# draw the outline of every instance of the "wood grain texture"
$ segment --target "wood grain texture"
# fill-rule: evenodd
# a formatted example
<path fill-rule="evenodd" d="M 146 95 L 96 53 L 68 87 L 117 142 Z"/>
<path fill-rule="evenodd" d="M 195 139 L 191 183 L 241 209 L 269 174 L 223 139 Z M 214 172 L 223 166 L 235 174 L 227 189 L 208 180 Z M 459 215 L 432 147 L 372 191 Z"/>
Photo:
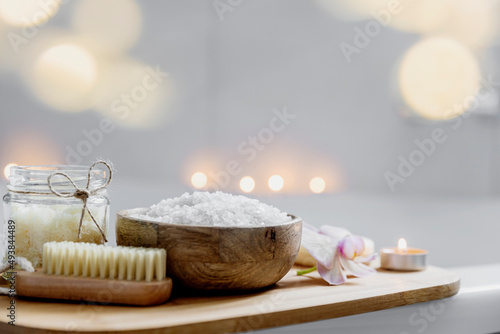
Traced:
<path fill-rule="evenodd" d="M 240 228 L 229 227 L 176 225 L 130 218 L 131 213 L 138 213 L 145 212 L 144 208 L 118 212 L 116 222 L 116 230 L 117 244 L 123 246 L 146 247 L 159 247 L 167 250 L 167 274 L 183 285 L 191 288 L 207 290 L 219 289 L 226 290 L 243 290 L 256 289 L 272 285 L 281 279 L 292 267 L 300 247 L 302 223 L 300 218 L 293 217 L 291 222 L 277 226 Z"/>
<path fill-rule="evenodd" d="M 67 276 L 52 276 L 46 275 L 40 272 L 28 272 L 20 271 L 16 276 L 16 293 L 21 296 L 43 298 L 98 302 L 102 304 L 121 304 L 145 306 L 146 305 L 156 305 L 164 303 L 169 299 L 172 291 L 172 280 L 168 277 L 161 281 L 147 282 L 126 281 L 103 279 L 97 279 Z"/>
<path fill-rule="evenodd" d="M 329 286 L 315 273 L 297 277 L 295 267 L 285 277 L 273 287 L 252 293 L 232 295 L 196 294 L 174 295 L 166 304 L 150 307 L 103 306 L 98 303 L 66 303 L 58 302 L 48 303 L 36 300 L 18 299 L 16 303 L 17 318 L 15 327 L 6 324 L 8 318 L 0 316 L 0 333 L 24 333 L 88 333 L 166 334 L 175 333 L 232 333 L 301 323 L 369 312 L 448 297 L 457 293 L 459 289 L 459 278 L 449 271 L 435 267 L 429 267 L 426 271 L 405 273 L 380 270 L 377 275 L 363 278 L 350 278 L 346 284 L 339 286 Z M 9 297 L 0 296 L 0 309 L 5 310 L 9 304 Z"/>

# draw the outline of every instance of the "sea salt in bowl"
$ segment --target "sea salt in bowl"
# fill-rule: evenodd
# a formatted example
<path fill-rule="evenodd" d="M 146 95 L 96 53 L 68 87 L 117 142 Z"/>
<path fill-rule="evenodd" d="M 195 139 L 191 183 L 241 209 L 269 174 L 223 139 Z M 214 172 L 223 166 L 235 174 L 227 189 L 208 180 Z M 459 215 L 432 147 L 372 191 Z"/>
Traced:
<path fill-rule="evenodd" d="M 166 210 L 158 210 L 158 217 L 151 217 L 151 212 L 158 208 L 163 201 L 156 206 L 121 211 L 117 213 L 116 228 L 117 244 L 124 246 L 147 247 L 160 247 L 167 250 L 167 272 L 170 277 L 185 286 L 198 289 L 242 290 L 257 289 L 275 284 L 291 269 L 298 254 L 301 240 L 302 220 L 292 215 L 285 214 L 286 221 L 268 221 L 273 215 L 266 216 L 265 224 L 255 221 L 250 224 L 241 223 L 230 226 L 219 226 L 222 224 L 201 224 L 195 220 L 187 222 L 181 219 L 191 220 L 191 216 L 178 214 L 179 210 L 184 211 L 194 210 L 194 214 L 206 214 L 207 220 L 214 217 L 231 216 L 231 210 L 219 212 L 202 212 L 204 206 L 196 205 L 192 208 L 188 205 L 171 205 L 171 217 L 161 216 Z M 206 211 L 209 207 L 213 203 L 208 203 Z M 256 210 L 263 210 L 260 205 Z M 232 221 L 226 217 L 224 221 Z"/>

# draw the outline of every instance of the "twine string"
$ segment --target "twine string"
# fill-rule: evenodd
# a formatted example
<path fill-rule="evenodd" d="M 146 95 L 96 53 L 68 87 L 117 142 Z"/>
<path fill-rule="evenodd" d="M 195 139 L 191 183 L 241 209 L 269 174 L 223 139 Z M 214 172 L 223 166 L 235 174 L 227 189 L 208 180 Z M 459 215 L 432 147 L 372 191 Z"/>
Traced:
<path fill-rule="evenodd" d="M 86 211 L 100 232 L 102 236 L 104 241 L 107 242 L 106 236 L 100 226 L 97 222 L 94 216 L 88 207 L 87 202 L 88 198 L 101 190 L 105 189 L 110 183 L 112 178 L 112 168 L 106 161 L 100 160 L 91 165 L 89 169 L 88 174 L 87 183 L 85 188 L 79 188 L 70 176 L 63 172 L 57 172 L 50 175 L 47 180 L 48 182 L 48 186 L 51 192 L 58 197 L 69 198 L 73 197 L 82 200 L 83 205 L 82 212 L 80 218 L 78 232 L 78 239 L 82 238 L 81 237 L 81 233 L 83 221 Z M 93 170 L 98 164 L 102 164 L 106 166 L 108 170 L 109 176 L 105 184 L 99 187 L 90 190 L 91 175 Z M 55 189 L 52 184 L 52 178 L 57 175 L 65 177 L 71 184 L 75 188 L 75 192 L 60 192 Z"/>

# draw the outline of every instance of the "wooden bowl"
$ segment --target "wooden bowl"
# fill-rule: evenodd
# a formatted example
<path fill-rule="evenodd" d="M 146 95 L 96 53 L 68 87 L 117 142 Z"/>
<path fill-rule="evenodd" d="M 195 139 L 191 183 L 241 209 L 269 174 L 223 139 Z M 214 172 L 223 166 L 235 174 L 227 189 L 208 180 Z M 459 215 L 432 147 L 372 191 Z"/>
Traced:
<path fill-rule="evenodd" d="M 130 209 L 117 212 L 116 227 L 117 245 L 122 246 L 147 247 L 165 248 L 167 252 L 167 274 L 185 286 L 198 289 L 245 290 L 262 288 L 276 283 L 291 269 L 298 254 L 301 240 L 302 222 L 300 218 L 293 216 L 290 222 L 274 226 L 260 227 L 240 227 L 196 226 L 164 223 L 130 217 L 134 214 L 142 214 L 147 208 Z"/>

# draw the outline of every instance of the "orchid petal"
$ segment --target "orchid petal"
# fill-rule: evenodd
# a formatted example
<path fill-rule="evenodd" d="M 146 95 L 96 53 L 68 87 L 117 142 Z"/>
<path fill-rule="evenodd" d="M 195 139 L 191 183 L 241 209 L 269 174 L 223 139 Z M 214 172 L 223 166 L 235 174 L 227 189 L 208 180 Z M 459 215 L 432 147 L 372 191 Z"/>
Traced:
<path fill-rule="evenodd" d="M 351 236 L 352 242 L 353 240 L 353 245 L 355 252 L 355 256 L 359 256 L 359 255 L 363 254 L 365 249 L 364 242 L 363 238 L 359 236 Z"/>
<path fill-rule="evenodd" d="M 316 265 L 317 262 L 305 248 L 302 244 L 299 249 L 299 252 L 295 261 L 295 264 L 307 267 L 311 267 Z"/>
<path fill-rule="evenodd" d="M 363 264 L 348 260 L 341 257 L 340 260 L 341 263 L 343 268 L 351 274 L 357 277 L 363 277 L 371 275 L 376 273 L 376 270 Z"/>
<path fill-rule="evenodd" d="M 342 270 L 339 260 L 340 256 L 336 256 L 336 260 L 332 268 L 330 269 L 326 268 L 320 264 L 317 265 L 318 272 L 322 278 L 326 281 L 331 285 L 339 285 L 345 283 L 347 278 L 345 274 Z"/>
<path fill-rule="evenodd" d="M 351 237 L 347 235 L 340 243 L 340 251 L 343 256 L 348 259 L 351 260 L 355 257 L 355 250 L 353 241 Z"/>
<path fill-rule="evenodd" d="M 311 255 L 313 257 L 323 266 L 328 269 L 332 268 L 334 264 L 334 259 L 337 254 L 337 241 L 328 236 L 316 233 L 310 230 L 304 229 L 302 235 L 302 245 Z"/>
<path fill-rule="evenodd" d="M 351 234 L 347 229 L 328 225 L 322 225 L 319 230 L 320 234 L 328 235 L 339 240 Z"/>
<path fill-rule="evenodd" d="M 375 252 L 375 245 L 373 240 L 365 237 L 360 237 L 363 239 L 364 245 L 364 252 L 359 254 L 359 255 L 364 256 L 372 254 Z"/>
<path fill-rule="evenodd" d="M 374 252 L 374 242 L 370 239 L 359 236 L 354 236 L 347 229 L 324 225 L 318 228 L 304 222 L 302 233 L 302 253 L 311 255 L 315 260 L 317 270 L 323 279 L 332 285 L 337 285 L 345 283 L 347 279 L 346 274 L 350 274 L 359 277 L 369 276 L 377 272 L 376 270 L 363 264 L 373 260 L 378 256 Z"/>
<path fill-rule="evenodd" d="M 378 254 L 376 253 L 373 254 L 365 256 L 359 256 L 353 259 L 355 260 L 352 260 L 358 263 L 366 263 L 370 262 L 374 260 L 378 257 Z"/>

